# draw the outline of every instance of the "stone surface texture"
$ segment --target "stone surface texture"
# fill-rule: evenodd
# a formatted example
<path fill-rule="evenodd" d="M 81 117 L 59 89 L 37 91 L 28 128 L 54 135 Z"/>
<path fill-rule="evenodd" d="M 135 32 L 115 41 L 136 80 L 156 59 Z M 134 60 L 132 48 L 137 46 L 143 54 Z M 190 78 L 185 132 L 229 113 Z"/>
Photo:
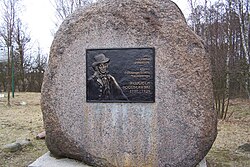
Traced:
<path fill-rule="evenodd" d="M 49 63 L 44 79 L 41 102 L 46 134 L 46 142 L 49 149 L 55 156 L 67 157 L 77 159 L 89 165 L 95 166 L 118 167 L 191 167 L 197 165 L 204 157 L 211 147 L 216 137 L 217 132 L 216 128 L 217 124 L 216 113 L 213 109 L 213 96 L 209 58 L 206 53 L 201 39 L 189 29 L 180 10 L 171 0 L 108 0 L 99 2 L 91 6 L 78 10 L 64 21 L 56 34 L 51 47 Z M 86 103 L 86 74 L 85 49 L 98 48 L 128 48 L 131 47 L 155 47 L 155 103 Z"/>
<path fill-rule="evenodd" d="M 15 152 L 22 149 L 22 145 L 19 143 L 14 142 L 14 143 L 7 144 L 4 146 L 3 147 L 3 151 L 8 152 Z"/>

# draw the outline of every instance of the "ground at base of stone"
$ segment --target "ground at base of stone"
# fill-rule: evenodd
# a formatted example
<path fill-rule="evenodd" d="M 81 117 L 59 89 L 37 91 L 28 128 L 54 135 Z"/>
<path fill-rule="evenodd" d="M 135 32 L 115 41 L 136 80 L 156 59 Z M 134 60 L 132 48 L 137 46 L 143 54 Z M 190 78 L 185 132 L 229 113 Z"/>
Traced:
<path fill-rule="evenodd" d="M 57 159 L 52 156 L 51 156 L 50 152 L 48 152 L 46 153 L 40 157 L 34 162 L 27 167 L 49 167 L 47 166 L 54 167 L 91 167 L 87 165 L 80 162 L 76 160 L 65 158 L 63 158 Z"/>
<path fill-rule="evenodd" d="M 38 133 L 44 131 L 43 125 L 42 114 L 40 104 L 40 93 L 28 92 L 15 92 L 15 97 L 10 99 L 11 106 L 7 106 L 7 93 L 1 93 L 5 95 L 2 99 L 0 96 L 0 167 L 27 167 L 30 163 L 34 162 L 37 158 L 49 151 L 48 150 L 44 140 L 38 140 L 35 138 Z M 22 140 L 28 140 L 33 144 L 25 146 L 25 148 L 23 145 L 20 151 L 19 149 L 15 152 L 10 152 L 4 151 L 4 146 L 8 144 L 13 143 Z"/>
<path fill-rule="evenodd" d="M 34 162 L 27 167 L 49 167 L 47 166 L 54 167 L 92 167 L 76 160 L 65 158 L 57 159 L 52 156 L 50 152 L 48 152 L 46 153 L 40 157 Z M 205 158 L 195 167 L 207 167 Z"/>
<path fill-rule="evenodd" d="M 11 98 L 11 107 L 7 107 L 7 94 L 4 98 L 0 98 L 0 149 L 0 167 L 22 167 L 27 166 L 33 162 L 39 157 L 47 152 L 48 152 L 44 140 L 35 140 L 36 135 L 44 130 L 43 128 L 42 115 L 40 107 L 40 93 L 20 92 L 15 94 L 15 98 Z M 242 152 L 236 148 L 246 143 L 250 143 L 250 100 L 239 99 L 235 99 L 230 101 L 228 116 L 226 120 L 218 122 L 218 135 L 213 146 L 206 157 L 208 167 L 250 167 L 250 153 Z M 24 139 L 31 139 L 33 146 L 28 146 L 19 151 L 12 153 L 2 151 L 2 146 L 14 142 L 19 138 Z M 24 106 L 19 104 L 24 101 L 28 104 Z"/>

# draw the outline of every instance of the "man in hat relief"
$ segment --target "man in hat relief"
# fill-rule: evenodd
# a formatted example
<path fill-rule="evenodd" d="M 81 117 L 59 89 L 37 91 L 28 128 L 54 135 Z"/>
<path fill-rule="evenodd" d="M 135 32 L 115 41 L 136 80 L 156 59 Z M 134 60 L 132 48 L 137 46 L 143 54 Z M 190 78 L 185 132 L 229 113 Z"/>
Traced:
<path fill-rule="evenodd" d="M 122 90 L 113 76 L 108 73 L 108 67 L 110 59 L 108 58 L 103 54 L 99 54 L 94 57 L 95 62 L 92 64 L 93 70 L 94 68 L 94 73 L 88 80 L 87 86 L 88 100 L 101 100 L 99 101 L 106 100 L 125 100 L 127 101 L 128 99 Z"/>

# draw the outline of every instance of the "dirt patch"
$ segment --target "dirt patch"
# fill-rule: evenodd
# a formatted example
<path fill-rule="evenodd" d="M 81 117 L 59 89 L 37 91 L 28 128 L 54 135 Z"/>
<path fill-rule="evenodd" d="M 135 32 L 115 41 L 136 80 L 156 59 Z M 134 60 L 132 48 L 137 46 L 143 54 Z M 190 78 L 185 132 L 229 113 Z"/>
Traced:
<path fill-rule="evenodd" d="M 36 140 L 35 138 L 37 134 L 43 130 L 42 114 L 40 107 L 40 93 L 16 93 L 15 98 L 11 98 L 11 107 L 6 107 L 7 101 L 7 97 L 0 98 L 0 144 L 0 167 L 22 167 L 26 166 L 48 151 L 44 140 Z M 19 139 L 30 139 L 33 145 L 26 146 L 21 150 L 13 153 L 5 152 L 2 149 L 4 145 L 14 142 Z"/>
<path fill-rule="evenodd" d="M 11 107 L 7 107 L 7 97 L 0 98 L 0 148 L 0 167 L 22 167 L 26 166 L 48 151 L 44 140 L 36 140 L 35 138 L 37 134 L 43 131 L 42 113 L 40 107 L 40 93 L 15 93 L 15 99 L 11 98 Z M 250 101 L 238 99 L 230 102 L 229 111 L 230 118 L 225 121 L 218 121 L 218 136 L 212 148 L 206 158 L 210 167 L 250 167 L 250 153 L 246 152 L 241 152 L 238 147 L 246 143 L 250 143 Z M 16 141 L 18 139 L 30 139 L 32 143 L 32 146 L 27 146 L 21 150 L 13 153 L 7 153 L 2 151 L 2 146 Z"/>

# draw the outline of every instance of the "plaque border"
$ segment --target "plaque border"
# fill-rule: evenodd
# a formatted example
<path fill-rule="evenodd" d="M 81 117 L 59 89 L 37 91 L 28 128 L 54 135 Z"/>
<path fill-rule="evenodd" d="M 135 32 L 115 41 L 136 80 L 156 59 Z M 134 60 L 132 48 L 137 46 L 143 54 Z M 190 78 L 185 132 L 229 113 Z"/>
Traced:
<path fill-rule="evenodd" d="M 86 84 L 85 89 L 86 87 L 85 94 L 85 99 L 87 103 L 155 103 L 155 71 L 155 47 L 132 47 L 130 48 L 93 48 L 85 49 L 85 63 L 86 61 L 85 70 Z M 115 100 L 110 101 L 106 100 L 88 100 L 87 97 L 87 84 L 88 80 L 87 75 L 87 70 L 89 63 L 88 65 L 87 56 L 87 51 L 104 50 L 127 50 L 130 49 L 152 49 L 153 53 L 153 63 L 152 61 L 153 67 L 153 80 L 154 82 L 152 91 L 154 92 L 152 96 L 153 96 L 153 100 L 151 101 L 133 101 Z"/>

